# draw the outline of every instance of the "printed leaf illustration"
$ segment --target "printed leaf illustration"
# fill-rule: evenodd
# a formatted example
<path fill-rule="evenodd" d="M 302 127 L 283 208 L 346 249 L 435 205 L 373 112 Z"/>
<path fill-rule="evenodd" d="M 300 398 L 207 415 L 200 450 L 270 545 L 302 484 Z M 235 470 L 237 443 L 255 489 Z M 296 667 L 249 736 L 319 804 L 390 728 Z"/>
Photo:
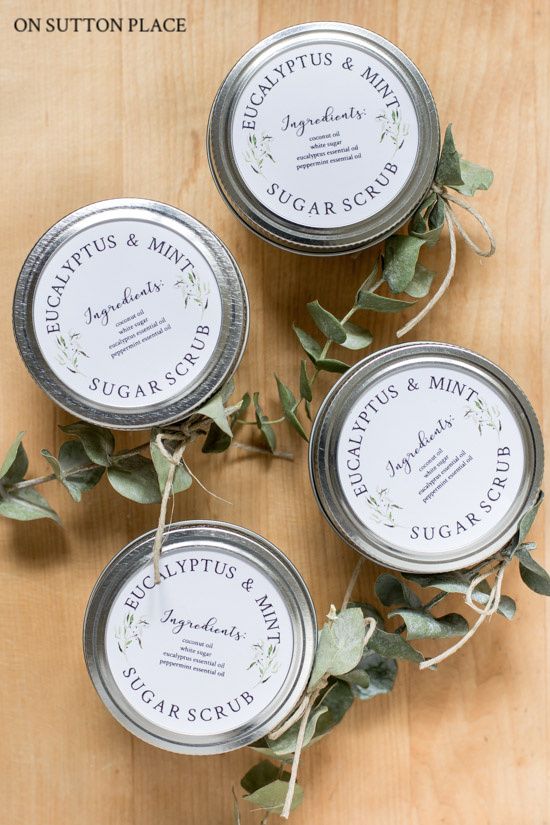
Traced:
<path fill-rule="evenodd" d="M 263 175 L 263 169 L 265 161 L 269 159 L 272 163 L 276 163 L 271 152 L 271 145 L 274 138 L 265 132 L 258 138 L 254 133 L 249 136 L 247 149 L 244 154 L 244 160 L 256 174 Z"/>
<path fill-rule="evenodd" d="M 208 284 L 199 277 L 192 268 L 186 270 L 178 279 L 175 283 L 174 286 L 181 291 L 184 301 L 184 306 L 187 308 L 190 303 L 194 303 L 204 312 L 208 306 L 210 290 Z"/>

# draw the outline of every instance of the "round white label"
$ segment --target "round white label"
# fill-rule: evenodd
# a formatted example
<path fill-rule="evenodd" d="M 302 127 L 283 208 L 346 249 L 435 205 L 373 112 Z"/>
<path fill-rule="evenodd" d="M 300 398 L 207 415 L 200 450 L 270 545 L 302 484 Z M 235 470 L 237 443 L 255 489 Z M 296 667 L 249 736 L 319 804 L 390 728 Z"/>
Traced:
<path fill-rule="evenodd" d="M 259 68 L 241 92 L 233 115 L 232 142 L 235 161 L 246 186 L 272 212 L 296 224 L 319 228 L 344 227 L 366 219 L 379 212 L 397 197 L 411 174 L 418 151 L 418 121 L 410 96 L 390 67 L 357 46 L 317 43 L 308 48 L 293 48 Z"/>
<path fill-rule="evenodd" d="M 267 577 L 251 564 L 218 551 L 195 551 L 188 549 L 172 551 L 161 565 L 161 584 L 155 587 L 150 567 L 144 568 L 125 583 L 114 600 L 106 626 L 106 648 L 109 667 L 119 689 L 133 708 L 149 721 L 179 734 L 203 736 L 234 730 L 255 717 L 274 700 L 285 681 L 292 659 L 294 642 L 290 616 L 281 596 Z"/>
<path fill-rule="evenodd" d="M 212 355 L 219 337 L 222 311 L 219 289 L 212 269 L 202 254 L 180 234 L 151 221 L 141 220 L 109 220 L 81 231 L 55 251 L 43 269 L 36 288 L 33 306 L 33 324 L 38 343 L 46 361 L 58 378 L 73 392 L 91 402 L 112 407 L 135 408 L 168 401 L 196 382 Z"/>
<path fill-rule="evenodd" d="M 426 367 L 415 366 L 373 384 L 353 406 L 342 427 L 337 450 L 338 473 L 346 498 L 356 515 L 377 536 L 406 552 L 459 551 L 483 539 L 500 521 L 514 504 L 523 479 L 524 451 L 522 436 L 513 411 L 496 391 L 469 372 L 446 366 Z"/>

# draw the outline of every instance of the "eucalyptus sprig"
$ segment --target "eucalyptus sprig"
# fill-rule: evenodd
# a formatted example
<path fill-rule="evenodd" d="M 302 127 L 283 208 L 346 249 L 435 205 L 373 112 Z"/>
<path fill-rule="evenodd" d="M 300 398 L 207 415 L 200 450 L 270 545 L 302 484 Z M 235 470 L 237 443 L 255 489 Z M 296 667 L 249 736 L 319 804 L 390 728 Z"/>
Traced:
<path fill-rule="evenodd" d="M 27 478 L 29 463 L 23 443 L 24 432 L 20 432 L 10 447 L 0 469 L 0 516 L 18 520 L 33 520 L 47 517 L 59 523 L 59 516 L 36 487 L 55 481 L 59 482 L 75 502 L 80 502 L 83 494 L 94 488 L 105 475 L 113 489 L 122 496 L 141 504 L 160 503 L 167 488 L 167 480 L 170 474 L 169 494 L 173 494 L 188 490 L 195 478 L 184 457 L 184 450 L 199 437 L 203 439 L 202 452 L 224 452 L 231 446 L 238 419 L 251 401 L 248 394 L 236 404 L 231 405 L 228 400 L 235 389 L 232 381 L 221 392 L 179 424 L 161 428 L 154 428 L 146 441 L 133 448 L 116 451 L 115 435 L 108 429 L 80 421 L 59 427 L 69 438 L 61 444 L 57 457 L 45 448 L 40 453 L 53 470 L 48 475 Z M 177 466 L 171 471 L 171 460 L 176 444 L 181 448 Z"/>
<path fill-rule="evenodd" d="M 433 611 L 453 594 L 463 594 L 466 604 L 485 617 L 483 609 L 493 601 L 494 611 L 511 621 L 516 613 L 515 600 L 496 591 L 487 584 L 487 576 L 494 572 L 495 557 L 469 569 L 443 574 L 423 575 L 383 573 L 376 579 L 375 592 L 380 605 L 349 601 L 363 560 L 358 561 L 339 612 L 332 606 L 320 634 L 312 673 L 304 695 L 285 723 L 251 747 L 265 758 L 248 771 L 240 783 L 245 793 L 242 798 L 256 809 L 262 809 L 262 823 L 271 813 L 285 817 L 303 801 L 304 790 L 295 783 L 301 751 L 318 742 L 340 723 L 356 699 L 365 701 L 390 692 L 396 681 L 399 660 L 413 662 L 421 668 L 437 668 L 437 662 L 454 651 L 453 647 L 435 658 L 426 658 L 416 645 L 417 641 L 457 638 L 461 641 L 471 635 L 479 620 L 470 628 L 468 619 L 459 612 Z M 536 545 L 525 541 L 543 499 L 541 492 L 535 503 L 521 519 L 516 534 L 498 556 L 497 563 L 507 566 L 514 558 L 518 560 L 521 579 L 534 593 L 550 596 L 550 576 L 531 555 Z M 238 801 L 234 799 L 234 822 L 240 823 Z M 421 592 L 427 589 L 435 590 L 436 594 L 426 601 Z M 392 621 L 398 625 L 390 629 Z"/>
<path fill-rule="evenodd" d="M 346 350 L 365 352 L 374 344 L 373 335 L 367 327 L 351 320 L 360 312 L 394 313 L 409 309 L 419 300 L 428 296 L 436 274 L 418 260 L 422 249 L 432 247 L 439 242 L 444 224 L 448 226 L 451 251 L 448 270 L 438 289 L 418 315 L 396 333 L 400 338 L 424 317 L 445 291 L 454 273 L 456 258 L 455 230 L 477 254 L 487 258 L 495 252 L 495 245 L 492 233 L 486 222 L 472 206 L 448 190 L 453 190 L 461 195 L 472 196 L 479 190 L 488 190 L 493 180 L 493 171 L 462 158 L 456 149 L 450 124 L 446 131 L 433 183 L 403 233 L 391 235 L 382 246 L 369 275 L 358 290 L 352 306 L 340 320 L 316 300 L 307 304 L 307 310 L 317 330 L 317 338 L 294 324 L 293 330 L 306 357 L 301 360 L 296 393 L 276 375 L 275 380 L 283 416 L 271 418 L 265 414 L 258 393 L 253 398 L 255 416 L 254 420 L 239 418 L 240 423 L 257 426 L 269 450 L 275 450 L 277 442 L 274 426 L 286 420 L 307 442 L 306 424 L 300 416 L 302 406 L 307 420 L 312 421 L 312 407 L 315 384 L 321 372 L 343 374 L 351 365 L 332 354 L 331 349 L 336 345 Z M 462 207 L 477 220 L 491 243 L 485 252 L 473 242 L 453 212 L 453 205 Z M 383 286 L 389 295 L 378 294 Z"/>

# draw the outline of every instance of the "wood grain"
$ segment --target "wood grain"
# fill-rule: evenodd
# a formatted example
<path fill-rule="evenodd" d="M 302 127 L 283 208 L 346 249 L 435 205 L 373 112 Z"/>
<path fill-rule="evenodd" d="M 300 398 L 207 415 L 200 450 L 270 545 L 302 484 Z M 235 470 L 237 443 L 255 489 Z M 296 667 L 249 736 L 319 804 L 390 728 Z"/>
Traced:
<path fill-rule="evenodd" d="M 338 2 L 237 0 L 177 3 L 172 0 L 112 0 L 48 2 L 1 0 L 2 107 L 0 141 L 2 193 L 1 376 L 0 453 L 23 428 L 35 474 L 46 472 L 38 450 L 59 446 L 57 425 L 68 420 L 31 381 L 17 354 L 11 331 L 11 297 L 23 258 L 40 234 L 61 216 L 94 200 L 122 196 L 150 197 L 179 206 L 215 229 L 240 262 L 250 292 L 252 319 L 250 343 L 238 376 L 238 390 L 258 389 L 274 402 L 273 370 L 295 381 L 299 354 L 289 327 L 292 321 L 307 325 L 305 303 L 318 297 L 336 312 L 347 309 L 369 259 L 310 260 L 270 248 L 241 227 L 221 202 L 209 174 L 203 143 L 209 107 L 221 79 L 240 55 L 261 38 L 282 27 L 309 20 L 335 19 L 364 25 L 395 41 L 420 67 L 434 92 L 443 125 L 452 120 L 458 145 L 466 156 L 495 169 L 494 188 L 478 197 L 478 205 L 495 230 L 499 252 L 484 262 L 460 245 L 456 279 L 447 296 L 415 332 L 418 337 L 467 345 L 495 360 L 522 384 L 547 428 L 550 391 L 547 364 L 549 211 L 549 4 L 538 0 L 484 2 L 471 0 Z M 128 540 L 153 526 L 158 510 L 124 501 L 102 484 L 79 507 L 54 486 L 46 492 L 63 517 L 64 530 L 51 523 L 1 523 L 0 541 L 2 640 L 2 797 L 0 821 L 6 825 L 214 825 L 230 821 L 231 787 L 256 758 L 250 750 L 207 759 L 183 757 L 159 751 L 130 736 L 105 712 L 88 680 L 81 653 L 81 621 L 89 592 L 103 566 Z M 393 694 L 355 707 L 337 731 L 304 757 L 300 773 L 307 799 L 293 822 L 426 825 L 459 823 L 537 825 L 550 822 L 548 740 L 548 605 L 523 587 L 514 568 L 506 589 L 520 600 L 514 623 L 495 617 L 465 650 L 434 673 L 403 666 Z M 297 455 L 293 464 L 234 451 L 228 457 L 191 456 L 193 469 L 209 487 L 234 503 L 229 507 L 195 487 L 177 500 L 175 516 L 227 519 L 259 531 L 281 547 L 305 574 L 320 615 L 342 595 L 355 558 L 321 519 L 309 489 L 304 446 L 285 430 L 281 443 Z M 16 34 L 12 20 L 20 16 L 187 16 L 187 34 Z M 372 318 L 378 346 L 391 343 L 400 318 Z M 360 595 L 369 596 L 377 570 L 369 564 L 359 583 Z M 442 247 L 431 259 L 442 270 L 448 253 Z M 534 532 L 543 555 L 543 528 L 539 522 Z M 243 811 L 244 824 L 258 820 L 258 815 Z"/>

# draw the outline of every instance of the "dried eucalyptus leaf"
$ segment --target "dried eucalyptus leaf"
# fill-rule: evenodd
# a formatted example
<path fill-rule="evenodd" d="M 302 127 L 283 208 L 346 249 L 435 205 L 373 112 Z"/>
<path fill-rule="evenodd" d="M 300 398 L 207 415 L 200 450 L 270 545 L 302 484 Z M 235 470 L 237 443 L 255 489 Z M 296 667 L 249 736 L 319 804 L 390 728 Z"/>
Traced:
<path fill-rule="evenodd" d="M 364 654 L 358 667 L 366 676 L 368 681 L 367 685 L 362 685 L 357 681 L 352 684 L 352 690 L 354 697 L 364 700 L 370 699 L 378 695 L 386 694 L 393 689 L 397 675 L 398 667 L 395 659 L 389 659 L 380 655 L 372 650 L 367 649 Z"/>
<path fill-rule="evenodd" d="M 416 609 L 421 607 L 421 601 L 415 593 L 402 581 L 392 574 L 386 573 L 379 575 L 375 584 L 375 592 L 382 603 L 386 606 L 400 605 Z"/>
<path fill-rule="evenodd" d="M 303 399 L 308 402 L 312 402 L 312 389 L 310 380 L 308 376 L 307 369 L 306 361 L 302 359 L 300 369 L 300 394 Z"/>
<path fill-rule="evenodd" d="M 360 287 L 356 295 L 355 304 L 356 307 L 361 307 L 364 293 L 370 293 L 378 279 L 379 263 L 379 257 L 377 257 L 374 262 L 373 266 L 369 275 Z"/>
<path fill-rule="evenodd" d="M 218 393 L 199 409 L 195 411 L 195 414 L 204 416 L 215 422 L 219 428 L 231 438 L 233 434 L 230 426 L 228 422 L 223 400 L 222 393 Z"/>
<path fill-rule="evenodd" d="M 119 460 L 107 469 L 108 478 L 113 488 L 121 495 L 133 501 L 143 504 L 158 503 L 161 499 L 158 476 L 152 461 L 140 455 L 132 455 Z"/>
<path fill-rule="evenodd" d="M 419 662 L 424 660 L 422 654 L 409 644 L 400 634 L 390 633 L 379 628 L 377 628 L 369 641 L 367 647 L 385 658 L 392 659 L 405 659 L 410 661 Z"/>
<path fill-rule="evenodd" d="M 522 517 L 519 523 L 519 543 L 523 542 L 533 524 L 539 509 L 544 499 L 544 493 L 540 491 L 534 504 Z"/>
<path fill-rule="evenodd" d="M 346 339 L 342 346 L 351 350 L 359 350 L 369 347 L 373 340 L 372 334 L 366 329 L 347 320 L 343 325 L 346 332 Z"/>
<path fill-rule="evenodd" d="M 357 607 L 361 609 L 363 614 L 364 618 L 374 618 L 378 624 L 379 627 L 384 627 L 384 621 L 382 616 L 378 610 L 372 605 L 370 603 L 353 601 L 348 604 L 348 607 Z"/>
<path fill-rule="evenodd" d="M 319 359 L 316 363 L 317 370 L 335 373 L 343 374 L 349 369 L 349 365 L 337 359 L 327 358 L 323 359 Z"/>
<path fill-rule="evenodd" d="M 110 466 L 115 444 L 115 439 L 113 433 L 108 429 L 84 422 L 77 421 L 71 424 L 59 427 L 63 432 L 80 440 L 89 459 L 94 463 L 101 466 L 106 467 Z"/>
<path fill-rule="evenodd" d="M 22 430 L 11 445 L 0 469 L 0 480 L 6 485 L 17 483 L 23 479 L 28 469 L 28 459 L 24 448 L 22 444 L 22 440 L 25 433 Z"/>
<path fill-rule="evenodd" d="M 453 187 L 462 186 L 464 182 L 461 175 L 460 158 L 458 151 L 456 149 L 452 133 L 452 124 L 449 124 L 446 129 L 445 135 L 438 165 L 435 177 L 435 181 L 441 186 L 448 186 Z"/>
<path fill-rule="evenodd" d="M 322 307 L 317 300 L 307 304 L 308 311 L 314 322 L 318 328 L 326 338 L 337 343 L 343 344 L 346 339 L 346 332 L 343 326 L 339 320 L 327 310 Z"/>
<path fill-rule="evenodd" d="M 295 411 L 297 406 L 297 402 L 291 390 L 275 375 L 280 401 L 285 418 L 306 442 L 309 441 L 301 423 L 298 418 Z"/>
<path fill-rule="evenodd" d="M 279 779 L 257 790 L 244 798 L 248 803 L 271 813 L 278 814 L 282 812 L 288 789 L 288 782 Z M 291 808 L 293 810 L 300 805 L 303 800 L 303 791 L 300 785 L 296 784 L 294 790 Z"/>
<path fill-rule="evenodd" d="M 232 438 L 220 429 L 215 422 L 211 422 L 209 429 L 202 446 L 202 453 L 221 453 L 226 451 L 231 446 Z"/>
<path fill-rule="evenodd" d="M 412 280 L 404 291 L 413 298 L 424 298 L 429 292 L 436 273 L 428 269 L 420 263 L 417 263 L 414 276 Z"/>
<path fill-rule="evenodd" d="M 465 618 L 458 613 L 450 613 L 438 618 L 426 611 L 421 609 L 400 608 L 389 613 L 387 617 L 399 616 L 404 620 L 407 630 L 407 640 L 430 638 L 445 638 L 465 635 L 468 631 L 469 627 Z"/>
<path fill-rule="evenodd" d="M 158 479 L 158 485 L 161 496 L 164 491 L 170 469 L 170 463 L 160 450 L 156 442 L 156 438 L 160 431 L 158 428 L 154 428 L 151 433 L 150 448 L 151 457 Z M 178 493 L 187 490 L 192 484 L 192 477 L 184 465 L 180 463 L 175 470 L 172 488 L 172 493 Z M 217 426 L 213 421 L 213 425 Z"/>
<path fill-rule="evenodd" d="M 293 325 L 293 329 L 302 347 L 312 362 L 316 364 L 317 360 L 321 355 L 323 348 L 311 335 L 295 325 Z"/>
<path fill-rule="evenodd" d="M 403 292 L 413 280 L 420 250 L 424 241 L 418 237 L 407 235 L 393 235 L 386 240 L 385 247 L 383 274 L 384 279 L 394 293 Z"/>
<path fill-rule="evenodd" d="M 301 720 L 295 723 L 276 740 L 269 740 L 269 747 L 277 757 L 290 755 L 294 753 L 296 749 L 298 736 Z M 328 708 L 319 704 L 310 714 L 306 725 L 303 743 L 303 747 L 306 747 L 310 742 L 315 734 L 318 720 L 324 714 L 328 712 Z"/>
<path fill-rule="evenodd" d="M 83 445 L 80 441 L 66 441 L 61 446 L 58 460 L 46 450 L 42 450 L 42 454 L 48 461 L 58 479 L 68 491 L 74 501 L 80 502 L 82 494 L 95 487 L 100 480 L 104 472 L 104 467 L 98 466 L 75 472 L 80 468 L 85 468 L 90 462 Z"/>
<path fill-rule="evenodd" d="M 479 165 L 460 157 L 460 174 L 464 184 L 451 187 L 462 194 L 468 196 L 473 196 L 477 190 L 488 190 L 492 183 L 494 178 L 492 170 Z"/>
<path fill-rule="evenodd" d="M 448 593 L 460 593 L 465 594 L 468 590 L 470 581 L 464 573 L 458 571 L 456 572 L 428 575 L 414 574 L 403 574 L 406 579 L 414 582 L 423 587 L 430 587 L 438 589 Z M 510 597 L 502 595 L 497 612 L 508 619 L 512 619 L 516 610 L 516 606 L 514 600 Z M 483 605 L 487 603 L 490 592 L 490 588 L 486 582 L 480 582 L 472 593 L 474 600 Z"/>
<path fill-rule="evenodd" d="M 445 209 L 443 199 L 433 192 L 430 197 L 426 199 L 415 213 L 409 224 L 408 230 L 409 234 L 423 240 L 426 245 L 430 247 L 436 244 L 440 238 L 441 232 L 445 222 Z"/>
<path fill-rule="evenodd" d="M 353 703 L 353 696 L 351 688 L 347 683 L 340 681 L 340 677 L 330 681 L 328 686 L 325 690 L 320 701 L 319 706 L 325 708 L 327 712 L 323 714 L 318 718 L 314 737 L 310 741 L 309 746 L 314 744 L 332 730 L 343 718 Z"/>
<path fill-rule="evenodd" d="M 337 615 L 333 622 L 326 623 L 320 633 L 314 665 L 309 684 L 310 688 L 315 686 L 325 674 L 337 676 L 350 671 L 355 668 L 361 657 L 364 645 L 365 633 L 363 614 L 359 608 L 349 608 Z"/>
<path fill-rule="evenodd" d="M 276 436 L 272 426 L 268 422 L 268 417 L 264 414 L 259 401 L 259 393 L 255 392 L 253 396 L 253 403 L 255 408 L 256 422 L 259 429 L 269 449 L 273 452 L 276 448 Z"/>
<path fill-rule="evenodd" d="M 248 793 L 252 793 L 279 778 L 279 768 L 271 762 L 267 760 L 262 760 L 250 769 L 241 780 L 241 787 Z M 290 774 L 283 774 L 287 782 Z"/>
<path fill-rule="evenodd" d="M 550 596 L 550 576 L 546 570 L 533 559 L 529 551 L 523 548 L 519 548 L 516 554 L 519 561 L 520 574 L 523 581 L 529 588 L 538 594 L 543 595 Z"/>
<path fill-rule="evenodd" d="M 370 680 L 367 673 L 359 667 L 347 673 L 340 675 L 338 678 L 351 686 L 359 686 L 363 688 L 368 688 Z"/>
<path fill-rule="evenodd" d="M 34 520 L 44 518 L 49 518 L 60 524 L 59 515 L 51 508 L 45 498 L 37 491 L 30 487 L 8 492 L 4 497 L 0 499 L 0 516 L 23 521 Z"/>
<path fill-rule="evenodd" d="M 398 312 L 414 305 L 415 301 L 405 301 L 398 299 L 383 296 L 370 292 L 366 292 L 361 295 L 360 302 L 356 303 L 358 308 L 370 310 L 378 312 Z"/>

